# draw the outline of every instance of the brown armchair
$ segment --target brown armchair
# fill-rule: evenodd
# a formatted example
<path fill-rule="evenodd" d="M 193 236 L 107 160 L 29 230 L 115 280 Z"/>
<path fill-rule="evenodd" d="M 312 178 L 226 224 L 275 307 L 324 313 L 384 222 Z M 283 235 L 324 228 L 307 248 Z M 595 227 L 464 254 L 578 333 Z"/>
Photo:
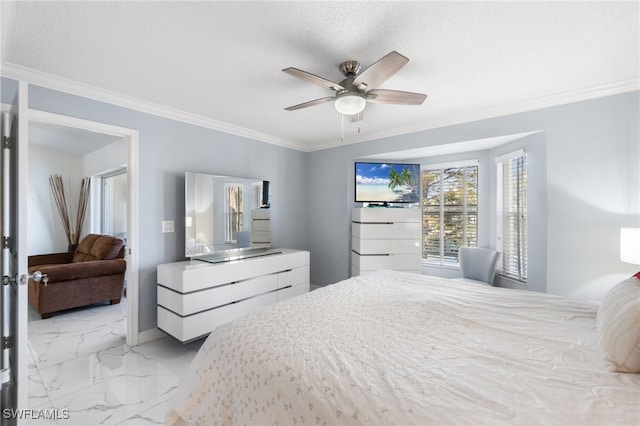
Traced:
<path fill-rule="evenodd" d="M 28 260 L 29 274 L 39 271 L 46 275 L 48 280 L 43 279 L 39 283 L 30 279 L 28 292 L 29 302 L 36 309 L 43 319 L 51 317 L 57 311 L 108 301 L 112 304 L 119 303 L 123 294 L 126 265 L 124 243 L 121 239 L 105 235 L 89 234 L 81 240 L 75 252 L 69 253 L 59 253 L 29 256 Z"/>

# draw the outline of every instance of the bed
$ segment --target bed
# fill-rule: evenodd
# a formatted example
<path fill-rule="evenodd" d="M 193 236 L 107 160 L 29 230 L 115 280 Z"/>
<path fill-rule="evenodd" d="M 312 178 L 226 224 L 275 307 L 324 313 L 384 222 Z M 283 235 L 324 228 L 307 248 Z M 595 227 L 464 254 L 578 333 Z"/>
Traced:
<path fill-rule="evenodd" d="M 600 304 L 522 290 L 510 290 L 408 273 L 378 271 L 334 284 L 277 304 L 218 328 L 203 343 L 182 383 L 166 421 L 169 425 L 213 425 L 236 424 L 261 425 L 457 425 L 522 425 L 541 424 L 568 425 L 640 424 L 640 374 L 612 372 L 611 362 L 606 362 L 599 346 L 596 317 Z"/>

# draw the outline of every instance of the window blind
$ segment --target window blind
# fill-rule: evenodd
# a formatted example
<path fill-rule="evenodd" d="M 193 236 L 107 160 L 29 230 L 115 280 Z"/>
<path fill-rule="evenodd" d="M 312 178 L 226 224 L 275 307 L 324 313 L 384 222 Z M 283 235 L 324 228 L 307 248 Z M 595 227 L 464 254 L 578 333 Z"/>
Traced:
<path fill-rule="evenodd" d="M 514 155 L 506 155 L 497 161 L 497 201 L 498 225 L 497 246 L 502 254 L 501 270 L 500 274 L 519 281 L 526 282 L 527 278 L 527 190 L 527 155 L 522 151 Z"/>

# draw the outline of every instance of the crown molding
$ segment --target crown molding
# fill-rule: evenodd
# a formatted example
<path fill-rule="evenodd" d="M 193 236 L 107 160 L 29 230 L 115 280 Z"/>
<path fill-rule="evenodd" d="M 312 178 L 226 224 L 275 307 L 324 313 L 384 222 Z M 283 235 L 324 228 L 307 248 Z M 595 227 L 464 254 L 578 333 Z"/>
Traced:
<path fill-rule="evenodd" d="M 465 114 L 453 115 L 449 117 L 432 120 L 427 124 L 401 127 L 365 136 L 356 136 L 344 141 L 330 140 L 310 147 L 298 142 L 278 137 L 161 105 L 120 94 L 10 63 L 2 63 L 0 67 L 0 75 L 17 80 L 55 90 L 178 121 L 238 136 L 305 152 L 312 152 L 352 144 L 424 131 L 459 124 L 493 118 L 587 100 L 640 90 L 640 78 L 634 78 L 622 81 L 533 99 L 480 110 Z"/>
<path fill-rule="evenodd" d="M 2 63 L 0 67 L 0 75 L 35 85 L 102 102 L 194 125 L 284 147 L 301 151 L 308 150 L 299 143 L 260 132 L 172 108 L 120 94 L 75 81 L 10 63 Z"/>
<path fill-rule="evenodd" d="M 454 115 L 449 117 L 429 121 L 429 123 L 416 126 L 407 126 L 364 136 L 357 136 L 343 142 L 332 140 L 316 146 L 306 151 L 317 151 L 352 144 L 408 134 L 454 125 L 526 112 L 551 107 L 640 90 L 640 77 L 617 82 L 538 98 L 484 109 L 465 114 Z"/>

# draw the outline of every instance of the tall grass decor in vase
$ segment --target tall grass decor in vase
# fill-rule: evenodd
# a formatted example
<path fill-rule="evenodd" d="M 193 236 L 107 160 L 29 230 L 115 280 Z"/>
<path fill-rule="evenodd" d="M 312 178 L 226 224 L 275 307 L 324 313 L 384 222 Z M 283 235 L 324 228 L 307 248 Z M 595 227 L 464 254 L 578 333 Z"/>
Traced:
<path fill-rule="evenodd" d="M 75 197 L 72 197 L 65 192 L 64 182 L 62 176 L 58 174 L 49 176 L 50 188 L 62 221 L 64 231 L 67 239 L 69 252 L 74 252 L 79 242 L 84 223 L 87 208 L 89 199 L 90 182 L 90 178 L 86 177 L 82 178 L 77 207 L 74 215 L 70 205 Z"/>

